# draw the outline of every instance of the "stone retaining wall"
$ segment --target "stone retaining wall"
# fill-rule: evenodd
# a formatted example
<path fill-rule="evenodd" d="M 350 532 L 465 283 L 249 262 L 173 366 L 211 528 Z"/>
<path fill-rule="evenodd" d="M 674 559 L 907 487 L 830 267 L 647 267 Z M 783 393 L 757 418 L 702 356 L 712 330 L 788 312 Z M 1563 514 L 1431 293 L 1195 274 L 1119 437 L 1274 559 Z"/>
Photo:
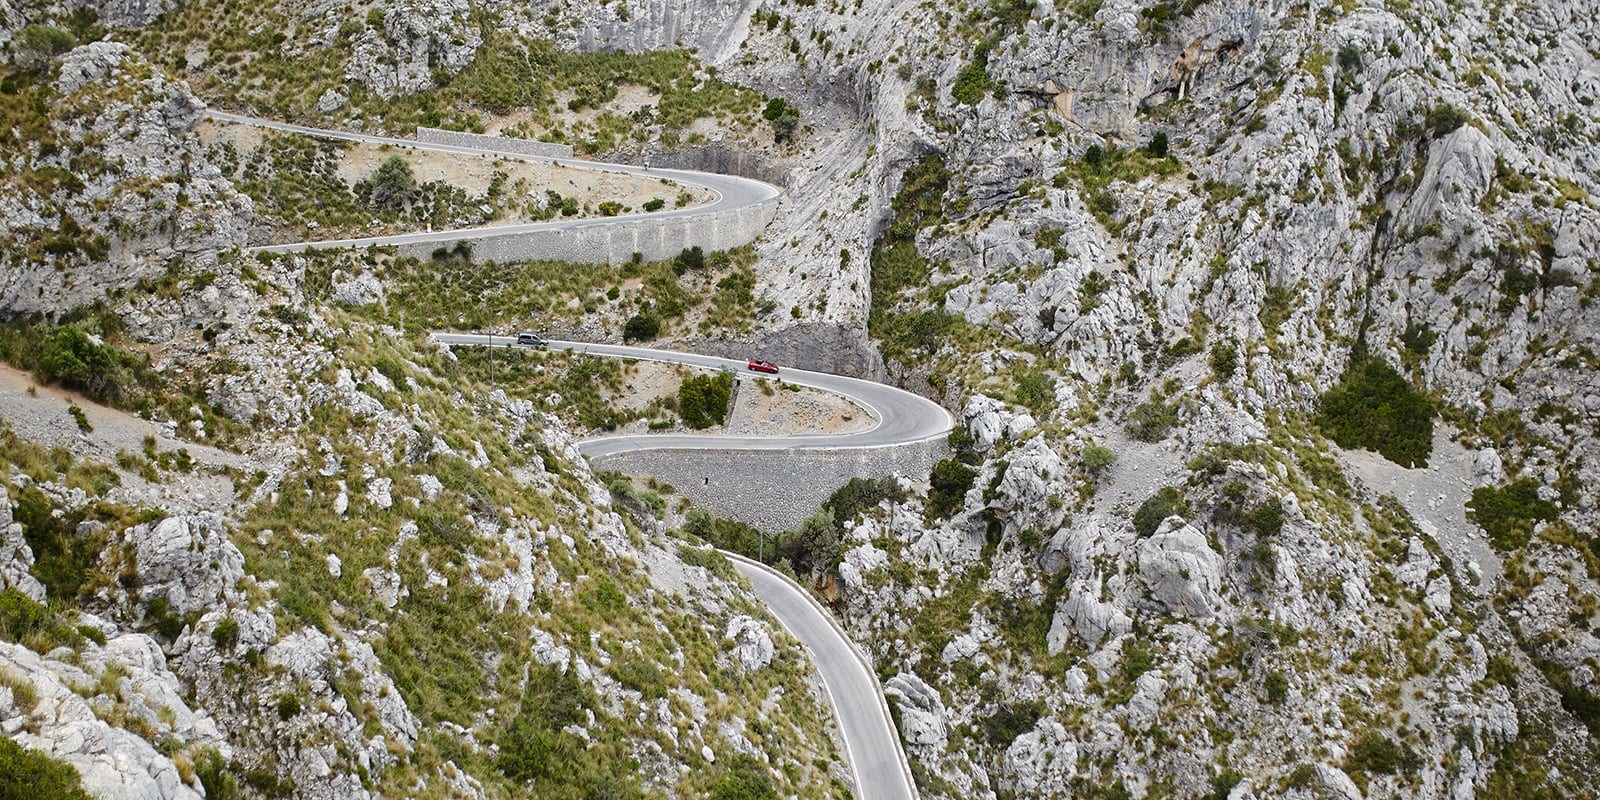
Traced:
<path fill-rule="evenodd" d="M 713 514 L 742 521 L 768 533 L 793 529 L 850 479 L 883 477 L 896 474 L 924 480 L 934 463 L 948 451 L 944 437 L 919 443 L 886 447 L 853 449 L 740 451 L 689 449 L 664 449 L 615 454 L 593 459 L 594 468 L 615 470 L 632 475 L 649 476 L 673 486 L 677 494 Z"/>
<path fill-rule="evenodd" d="M 625 263 L 637 252 L 648 262 L 676 257 L 684 248 L 699 245 L 707 251 L 726 250 L 752 243 L 775 217 L 781 197 L 740 209 L 678 215 L 642 215 L 635 219 L 600 218 L 575 222 L 569 227 L 528 231 L 512 231 L 502 234 L 475 232 L 470 243 L 474 260 L 506 262 L 529 260 L 550 260 L 583 263 Z M 437 248 L 451 249 L 455 242 L 426 242 L 400 245 L 401 254 L 427 260 Z"/>
<path fill-rule="evenodd" d="M 419 142 L 433 144 L 510 152 L 535 157 L 569 159 L 573 157 L 573 149 L 570 145 L 438 129 L 419 126 L 416 130 L 416 137 Z"/>

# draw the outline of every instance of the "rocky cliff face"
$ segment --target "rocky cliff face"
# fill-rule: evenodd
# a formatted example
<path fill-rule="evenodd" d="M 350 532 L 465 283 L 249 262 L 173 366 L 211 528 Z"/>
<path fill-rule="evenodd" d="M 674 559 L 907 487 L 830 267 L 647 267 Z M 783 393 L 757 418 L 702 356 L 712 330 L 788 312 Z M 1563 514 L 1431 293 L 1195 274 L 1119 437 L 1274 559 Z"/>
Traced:
<path fill-rule="evenodd" d="M 173 259 L 213 264 L 218 252 L 242 244 L 253 207 L 202 155 L 193 132 L 206 107 L 184 84 L 172 82 L 122 43 L 98 40 L 64 53 L 53 81 L 44 75 L 12 75 L 16 126 L 9 130 L 2 178 L 9 189 L 0 205 L 0 235 L 6 242 L 5 270 L 0 273 L 0 315 L 59 311 L 92 303 L 113 291 L 159 278 Z"/>
<path fill-rule="evenodd" d="M 814 202 L 830 219 L 765 251 L 782 267 L 763 274 L 778 295 L 826 298 L 857 321 L 879 311 L 926 327 L 878 327 L 894 376 L 966 406 L 976 476 L 951 519 L 930 525 L 914 507 L 886 507 L 854 527 L 842 567 L 848 617 L 903 674 L 908 741 L 927 766 L 930 793 L 949 796 L 1066 796 L 1118 784 L 1140 794 L 1500 795 L 1543 783 L 1586 794 L 1595 753 L 1589 598 L 1595 598 L 1592 371 L 1596 237 L 1594 93 L 1588 10 L 1107 4 L 1059 9 L 1022 4 L 927 20 L 890 5 L 839 19 L 821 9 L 775 9 L 802 44 L 793 60 L 751 38 L 752 74 L 774 74 L 844 52 L 844 69 L 812 78 L 835 103 L 859 97 L 860 124 L 819 137 L 818 150 L 865 138 L 833 171 L 879 189 L 855 210 L 870 231 L 915 206 L 894 175 L 925 153 L 939 154 L 938 213 L 913 229 L 925 280 L 900 281 L 895 296 L 868 296 L 860 255 L 835 258 L 832 186 L 796 191 L 795 215 Z M 1455 427 L 1429 441 L 1426 470 L 1337 450 L 1309 420 L 1358 351 L 1375 353 L 1430 393 Z M 1549 506 L 1517 512 L 1536 534 L 1525 546 L 1483 538 L 1496 488 L 1525 477 Z M 905 269 L 882 239 L 871 270 Z M 1533 762 L 1546 748 L 1562 766 L 1547 772 Z M 978 390 L 1031 407 L 1006 410 Z M 1562 557 L 1579 575 L 1550 569 Z"/>
<path fill-rule="evenodd" d="M 415 104 L 468 69 L 498 29 L 583 48 L 697 47 L 703 65 L 801 109 L 795 142 L 763 152 L 785 175 L 789 199 L 759 248 L 760 342 L 786 360 L 889 377 L 961 411 L 957 467 L 935 472 L 928 499 L 884 504 L 844 523 L 839 610 L 879 662 L 928 797 L 1496 797 L 1593 795 L 1600 711 L 1595 473 L 1600 229 L 1593 3 L 974 3 L 625 3 L 383 4 L 369 12 L 294 3 L 268 9 L 317 89 L 302 106 L 338 116 L 360 92 Z M 17 244 L 0 280 L 7 311 L 61 311 L 163 271 L 219 276 L 177 304 L 140 292 L 115 311 L 200 383 L 206 411 L 286 437 L 289 455 L 252 462 L 235 511 L 90 526 L 110 575 L 135 562 L 136 586 L 93 586 L 79 620 L 107 640 L 3 656 L 34 683 L 35 710 L 0 703 L 8 733 L 34 725 L 43 747 L 95 775 L 90 742 L 139 730 L 131 766 L 99 785 L 186 791 L 185 764 L 237 763 L 252 791 L 270 795 L 284 779 L 317 796 L 481 790 L 482 771 L 539 676 L 509 671 L 506 660 L 563 666 L 594 694 L 598 721 L 571 720 L 593 750 L 640 763 L 645 785 L 690 796 L 707 788 L 683 771 L 789 745 L 747 711 L 718 709 L 729 696 L 798 697 L 790 682 L 677 687 L 663 675 L 773 672 L 753 610 L 687 588 L 715 579 L 645 521 L 626 519 L 571 454 L 561 431 L 514 396 L 440 388 L 484 377 L 473 357 L 378 345 L 384 299 L 362 264 L 209 260 L 240 237 L 250 210 L 208 172 L 187 135 L 198 103 L 147 63 L 175 64 L 143 39 L 138 53 L 108 41 L 74 49 L 45 86 L 52 148 L 7 148 L 17 191 L 1 218 Z M 418 623 L 462 586 L 497 610 L 484 624 L 527 633 L 527 648 L 482 644 L 476 654 L 494 699 L 466 707 L 395 660 Z M 1336 443 L 1321 401 L 1337 386 L 1369 398 L 1354 427 L 1376 428 L 1407 394 L 1361 377 L 1390 374 L 1438 408 L 1431 430 L 1389 431 L 1413 448 L 1395 460 Z M 38 600 L 43 551 L 6 533 L 4 584 Z M 11 467 L 11 498 L 32 485 L 60 509 L 83 509 L 63 470 L 25 484 Z M 617 593 L 646 611 L 635 627 L 591 627 Z M 504 478 L 552 501 L 506 511 Z M 45 713 L 83 721 L 84 739 L 49 734 Z M 131 686 L 194 688 L 161 709 Z M 103 682 L 89 720 L 68 687 Z M 191 74 L 208 81 L 206 46 L 182 48 Z M 215 316 L 235 327 L 198 338 L 195 323 Z M 0 1 L 8 39 L 25 15 Z M 116 155 L 80 171 L 75 150 Z M 664 628 L 680 639 L 664 653 L 649 644 Z M 642 564 L 654 584 L 625 581 Z"/>

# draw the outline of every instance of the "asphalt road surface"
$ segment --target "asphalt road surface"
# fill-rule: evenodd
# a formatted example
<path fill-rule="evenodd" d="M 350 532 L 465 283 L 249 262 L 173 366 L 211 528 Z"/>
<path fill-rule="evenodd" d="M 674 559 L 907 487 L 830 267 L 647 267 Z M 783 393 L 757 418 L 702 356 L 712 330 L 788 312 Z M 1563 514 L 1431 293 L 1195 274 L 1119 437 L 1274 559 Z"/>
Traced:
<path fill-rule="evenodd" d="M 919 797 L 875 672 L 827 611 L 792 580 L 758 563 L 732 553 L 726 554 L 777 618 L 810 652 L 831 698 L 857 783 L 859 800 L 909 800 Z M 878 383 L 824 373 L 782 368 L 777 376 L 750 372 L 747 362 L 675 351 L 551 340 L 547 348 L 606 356 L 680 364 L 711 369 L 729 369 L 745 378 L 764 377 L 834 392 L 852 399 L 868 410 L 876 423 L 866 430 L 830 435 L 772 436 L 729 436 L 682 434 L 651 434 L 605 437 L 578 442 L 579 451 L 591 456 L 633 450 L 659 448 L 756 449 L 815 449 L 877 447 L 912 443 L 948 435 L 954 420 L 942 407 L 917 395 Z M 452 345 L 518 347 L 513 336 L 434 333 L 433 340 Z"/>
<path fill-rule="evenodd" d="M 705 355 L 618 345 L 595 344 L 550 340 L 549 348 L 604 356 L 682 364 L 702 368 L 732 370 L 741 381 L 760 377 L 825 390 L 850 398 L 865 408 L 875 421 L 870 428 L 847 433 L 773 436 L 728 436 L 701 434 L 643 434 L 602 437 L 579 442 L 579 448 L 585 455 L 596 456 L 643 449 L 683 449 L 688 448 L 736 450 L 833 449 L 875 447 L 914 443 L 947 436 L 954 423 L 946 409 L 916 394 L 874 382 L 825 373 L 783 368 L 777 376 L 749 371 L 747 362 Z M 432 339 L 452 345 L 477 345 L 514 346 L 514 337 L 496 335 L 435 333 Z"/>
<path fill-rule="evenodd" d="M 862 800 L 915 800 L 918 795 L 887 706 L 873 670 L 825 610 L 812 597 L 790 579 L 757 562 L 729 553 L 730 562 L 744 575 L 778 620 L 810 651 L 837 714 L 854 774 L 861 777 L 856 796 Z"/>
<path fill-rule="evenodd" d="M 690 217 L 721 213 L 755 205 L 778 196 L 782 190 L 764 182 L 735 176 L 680 170 L 651 168 L 583 160 L 540 157 L 512 152 L 429 143 L 403 139 L 313 128 L 216 111 L 207 111 L 208 116 L 214 120 L 318 137 L 406 148 L 546 163 L 587 170 L 667 179 L 709 190 L 715 198 L 711 203 L 678 209 L 595 218 L 495 226 L 252 247 L 248 251 L 284 253 L 327 248 L 356 248 L 420 243 L 451 244 L 463 240 L 541 230 L 570 230 L 635 221 L 640 217 L 659 219 Z"/>

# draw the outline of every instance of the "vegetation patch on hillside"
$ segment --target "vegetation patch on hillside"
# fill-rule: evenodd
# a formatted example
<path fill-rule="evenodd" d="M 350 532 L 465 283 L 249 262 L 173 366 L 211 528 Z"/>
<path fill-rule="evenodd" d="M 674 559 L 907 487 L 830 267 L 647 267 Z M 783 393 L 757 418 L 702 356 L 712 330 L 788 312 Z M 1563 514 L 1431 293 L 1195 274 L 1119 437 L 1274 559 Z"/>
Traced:
<path fill-rule="evenodd" d="M 1317 423 L 1342 447 L 1375 450 L 1391 461 L 1406 467 L 1425 467 L 1432 447 L 1434 407 L 1430 399 L 1418 390 L 1400 373 L 1380 358 L 1370 354 L 1363 345 L 1357 345 L 1338 384 L 1322 395 Z"/>

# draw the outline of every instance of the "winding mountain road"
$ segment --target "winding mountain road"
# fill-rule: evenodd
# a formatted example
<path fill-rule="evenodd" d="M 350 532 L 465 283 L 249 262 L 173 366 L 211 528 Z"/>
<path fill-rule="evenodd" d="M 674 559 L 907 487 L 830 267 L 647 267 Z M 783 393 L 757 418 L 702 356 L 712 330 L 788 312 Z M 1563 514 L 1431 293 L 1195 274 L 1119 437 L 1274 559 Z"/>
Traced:
<path fill-rule="evenodd" d="M 810 651 L 834 707 L 857 786 L 858 800 L 916 800 L 919 796 L 886 701 L 871 665 L 829 613 L 797 583 L 764 565 L 729 552 L 729 558 L 776 617 Z M 736 212 L 776 198 L 782 191 L 763 182 L 732 176 L 561 159 L 312 128 L 210 110 L 211 119 L 313 136 L 399 147 L 547 162 L 569 167 L 669 179 L 711 190 L 715 200 L 699 206 L 645 214 L 254 247 L 251 252 L 298 252 L 311 249 L 422 244 L 447 244 L 527 231 L 564 230 L 638 222 L 641 217 L 661 220 Z M 855 400 L 868 410 L 876 423 L 866 430 L 837 435 L 742 437 L 674 434 L 606 437 L 579 442 L 579 451 L 591 456 L 656 448 L 698 448 L 736 450 L 880 448 L 946 436 L 954 421 L 942 407 L 916 395 L 889 386 L 841 376 L 797 370 L 784 370 L 778 380 L 834 392 Z M 603 356 L 678 363 L 701 368 L 744 371 L 747 363 L 722 358 L 644 348 L 552 341 L 549 347 Z M 513 346 L 511 338 L 468 334 L 434 334 L 434 340 L 452 345 Z"/>
<path fill-rule="evenodd" d="M 782 624 L 810 650 L 834 706 L 858 786 L 859 800 L 915 800 L 918 796 L 900 740 L 872 666 L 828 612 L 806 591 L 791 579 L 756 561 L 725 552 Z M 875 420 L 866 430 L 840 434 L 769 436 L 729 436 L 694 434 L 650 434 L 601 437 L 578 442 L 579 451 L 591 457 L 633 450 L 697 448 L 731 450 L 844 449 L 910 444 L 948 435 L 954 421 L 948 412 L 932 401 L 897 388 L 845 376 L 784 368 L 780 374 L 759 376 L 837 393 L 863 406 Z M 679 364 L 706 369 L 727 369 L 750 377 L 746 362 L 705 355 L 637 347 L 550 340 L 548 348 L 601 356 Z M 517 348 L 514 337 L 435 332 L 431 339 L 448 345 Z"/>
<path fill-rule="evenodd" d="M 550 157 L 314 128 L 211 110 L 206 115 L 216 121 L 316 137 L 403 148 L 553 164 L 565 167 L 658 179 L 663 178 L 710 191 L 714 199 L 710 203 L 669 210 L 623 214 L 617 216 L 493 226 L 250 247 L 249 252 L 292 253 L 315 249 L 361 248 L 371 246 L 397 246 L 423 244 L 447 245 L 462 241 L 540 231 L 570 231 L 636 222 L 640 219 L 665 220 L 717 215 L 748 208 L 777 198 L 783 190 L 763 182 L 737 176 Z"/>
<path fill-rule="evenodd" d="M 913 800 L 919 796 L 874 669 L 833 618 L 808 592 L 782 573 L 733 553 L 725 553 L 779 620 L 811 653 L 833 703 L 858 785 L 860 800 Z M 779 374 L 759 376 L 840 394 L 863 406 L 873 418 L 875 424 L 864 430 L 841 434 L 770 436 L 729 436 L 694 434 L 650 434 L 601 437 L 578 442 L 579 451 L 591 457 L 633 450 L 697 448 L 731 450 L 844 449 L 910 444 L 948 435 L 954 420 L 944 408 L 925 398 L 894 387 L 839 375 L 784 368 Z M 745 362 L 712 356 L 648 348 L 550 340 L 548 348 L 601 356 L 679 364 L 706 369 L 727 369 L 752 378 Z M 514 337 L 435 332 L 431 338 L 444 344 L 517 348 Z"/>
<path fill-rule="evenodd" d="M 803 449 L 842 449 L 880 447 L 915 443 L 946 436 L 954 425 L 951 415 L 942 407 L 921 396 L 883 384 L 832 374 L 785 368 L 777 375 L 762 375 L 747 371 L 747 362 L 713 356 L 629 346 L 551 340 L 549 348 L 601 356 L 679 364 L 713 370 L 727 369 L 742 378 L 761 377 L 827 391 L 850 398 L 868 411 L 875 423 L 867 429 L 840 434 L 765 436 L 732 436 L 697 434 L 644 434 L 601 437 L 579 442 L 579 450 L 587 456 L 603 456 L 626 451 L 656 449 L 780 450 Z M 513 337 L 476 334 L 436 333 L 431 338 L 444 344 L 507 347 L 515 346 Z"/>

